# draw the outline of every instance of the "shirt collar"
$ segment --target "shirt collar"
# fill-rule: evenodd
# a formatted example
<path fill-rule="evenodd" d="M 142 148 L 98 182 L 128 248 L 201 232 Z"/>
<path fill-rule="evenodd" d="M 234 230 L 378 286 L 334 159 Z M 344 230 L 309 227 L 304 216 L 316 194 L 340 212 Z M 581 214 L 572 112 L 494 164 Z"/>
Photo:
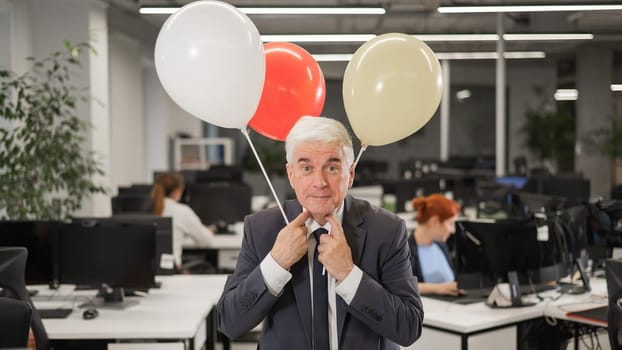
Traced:
<path fill-rule="evenodd" d="M 311 217 L 309 217 L 305 223 L 306 228 L 307 227 L 308 231 L 307 238 L 317 229 L 321 227 L 325 228 L 329 233 L 331 230 L 331 226 L 329 222 L 326 222 L 326 224 L 322 226 L 318 223 Z M 335 218 L 341 225 L 343 216 L 344 206 L 345 200 L 336 210 L 334 214 Z M 307 210 L 304 207 L 303 210 Z"/>

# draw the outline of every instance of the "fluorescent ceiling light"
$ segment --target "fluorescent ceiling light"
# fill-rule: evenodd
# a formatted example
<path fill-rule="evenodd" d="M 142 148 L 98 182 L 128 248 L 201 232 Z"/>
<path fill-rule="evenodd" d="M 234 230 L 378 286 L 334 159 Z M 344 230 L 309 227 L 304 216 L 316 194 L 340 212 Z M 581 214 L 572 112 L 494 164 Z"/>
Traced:
<path fill-rule="evenodd" d="M 312 56 L 316 61 L 321 62 L 329 62 L 350 61 L 351 58 L 353 54 L 313 54 Z"/>
<path fill-rule="evenodd" d="M 494 41 L 498 40 L 498 34 L 415 34 L 411 36 L 413 36 L 420 40 L 428 42 L 445 41 Z"/>
<path fill-rule="evenodd" d="M 622 91 L 622 84 L 611 84 L 611 91 L 616 91 L 614 92 Z"/>
<path fill-rule="evenodd" d="M 238 9 L 244 13 L 250 15 L 381 15 L 386 13 L 385 9 L 381 7 L 239 7 Z M 177 11 L 180 7 L 148 7 L 146 6 L 139 9 L 139 14 L 171 14 Z"/>
<path fill-rule="evenodd" d="M 366 42 L 377 36 L 374 34 L 276 34 L 274 35 L 262 35 L 262 41 L 267 42 L 278 41 L 291 42 Z M 590 40 L 594 38 L 593 34 L 585 33 L 531 33 L 519 34 L 504 34 L 504 40 L 511 41 L 539 41 L 576 40 Z M 497 34 L 414 34 L 413 36 L 425 42 L 452 42 L 475 41 L 495 41 L 499 38 Z"/>
<path fill-rule="evenodd" d="M 622 4 L 568 4 L 564 5 L 560 4 L 558 5 L 483 5 L 461 6 L 439 6 L 437 10 L 440 13 L 487 13 L 510 12 L 553 12 L 576 11 L 601 11 L 622 10 Z"/>
<path fill-rule="evenodd" d="M 298 35 L 289 35 L 261 35 L 262 40 L 265 42 L 279 41 L 290 42 L 365 42 L 372 39 L 377 35 L 373 34 L 320 34 Z"/>
<path fill-rule="evenodd" d="M 495 52 L 439 52 L 434 55 L 440 60 L 459 60 L 494 59 L 498 59 L 498 54 Z M 544 52 L 540 51 L 511 51 L 509 52 L 505 52 L 504 57 L 507 59 L 530 59 L 545 58 L 546 56 Z M 314 59 L 319 62 L 324 61 L 324 62 L 331 61 L 350 61 L 352 54 L 313 54 Z"/>
<path fill-rule="evenodd" d="M 247 14 L 256 15 L 254 14 L 275 15 L 382 15 L 386 13 L 385 9 L 381 7 L 241 7 L 238 9 Z"/>
<path fill-rule="evenodd" d="M 497 52 L 440 52 L 435 54 L 439 60 L 448 59 L 446 60 L 469 59 L 496 59 L 499 57 Z M 541 51 L 509 51 L 504 53 L 504 58 L 509 59 L 537 59 L 546 57 L 545 53 Z"/>
<path fill-rule="evenodd" d="M 592 40 L 594 37 L 594 35 L 590 33 L 556 33 L 558 34 L 550 33 L 536 33 L 532 34 L 526 33 L 528 34 L 504 34 L 504 40 L 511 41 L 535 41 L 542 40 L 540 41 L 572 40 Z"/>
<path fill-rule="evenodd" d="M 177 11 L 180 7 L 142 7 L 138 10 L 140 14 L 172 14 Z"/>
<path fill-rule="evenodd" d="M 554 94 L 554 99 L 557 101 L 572 101 L 577 100 L 578 96 L 578 92 L 577 89 L 557 89 L 555 93 Z"/>

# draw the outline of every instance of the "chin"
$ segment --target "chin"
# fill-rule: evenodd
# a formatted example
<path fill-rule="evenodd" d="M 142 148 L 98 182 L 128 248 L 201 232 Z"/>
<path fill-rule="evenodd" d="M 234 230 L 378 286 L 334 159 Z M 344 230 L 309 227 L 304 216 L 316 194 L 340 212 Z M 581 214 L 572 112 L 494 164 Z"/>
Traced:
<path fill-rule="evenodd" d="M 319 205 L 312 203 L 303 206 L 313 215 L 326 215 L 334 212 L 334 210 L 333 206 L 325 205 Z"/>

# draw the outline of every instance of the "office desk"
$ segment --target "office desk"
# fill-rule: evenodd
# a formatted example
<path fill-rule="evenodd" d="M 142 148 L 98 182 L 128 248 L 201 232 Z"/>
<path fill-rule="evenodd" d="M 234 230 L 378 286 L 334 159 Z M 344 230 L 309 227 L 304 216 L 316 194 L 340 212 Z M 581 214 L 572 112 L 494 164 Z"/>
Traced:
<path fill-rule="evenodd" d="M 422 337 L 413 345 L 403 349 L 427 349 L 432 348 L 472 350 L 477 349 L 516 349 L 517 343 L 517 324 L 524 321 L 531 320 L 543 317 L 548 317 L 575 322 L 590 323 L 566 316 L 566 312 L 582 310 L 606 304 L 606 283 L 604 279 L 591 279 L 592 292 L 578 295 L 572 295 L 566 294 L 557 300 L 550 299 L 557 293 L 551 292 L 539 293 L 545 300 L 537 303 L 536 305 L 516 308 L 498 309 L 493 309 L 482 303 L 463 305 L 422 297 L 424 309 L 424 320 Z M 524 301 L 538 301 L 535 296 L 525 296 Z"/>
<path fill-rule="evenodd" d="M 215 305 L 223 291 L 226 275 L 176 275 L 172 276 L 158 276 L 157 280 L 163 284 L 160 289 L 151 289 L 146 297 L 138 297 L 139 303 L 122 310 L 99 308 L 99 317 L 86 321 L 82 317 L 82 309 L 75 308 L 87 298 L 94 295 L 96 291 L 73 291 L 73 286 L 61 286 L 60 291 L 52 291 L 46 288 L 33 298 L 36 307 L 46 308 L 59 307 L 74 307 L 74 311 L 66 319 L 44 319 L 43 323 L 52 342 L 60 340 L 104 340 L 110 343 L 108 349 L 138 348 L 137 341 L 147 344 L 142 349 L 150 349 L 155 341 L 167 341 L 162 345 L 158 344 L 156 349 L 178 349 L 193 350 L 201 349 L 205 343 L 207 349 L 214 349 L 216 328 L 215 321 Z M 133 345 L 124 345 L 124 341 L 131 341 Z"/>
<path fill-rule="evenodd" d="M 209 260 L 210 254 L 215 254 L 215 262 L 216 268 L 220 271 L 233 271 L 235 267 L 242 243 L 244 233 L 239 230 L 232 234 L 216 234 L 211 245 L 198 245 L 191 242 L 185 242 L 183 245 L 184 254 L 195 254 L 204 255 Z"/>

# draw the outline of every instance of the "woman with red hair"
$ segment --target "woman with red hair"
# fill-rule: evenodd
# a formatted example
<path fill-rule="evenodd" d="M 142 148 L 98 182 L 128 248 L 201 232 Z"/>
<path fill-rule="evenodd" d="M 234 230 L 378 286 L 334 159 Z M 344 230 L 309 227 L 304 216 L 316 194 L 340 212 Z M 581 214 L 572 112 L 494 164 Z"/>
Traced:
<path fill-rule="evenodd" d="M 461 292 L 456 283 L 453 266 L 448 249 L 445 243 L 449 236 L 455 232 L 455 222 L 460 211 L 460 204 L 440 194 L 433 194 L 427 197 L 416 197 L 412 202 L 416 215 L 417 226 L 413 233 L 408 240 L 411 251 L 411 263 L 413 271 L 419 282 L 418 286 L 421 294 L 457 295 Z"/>

